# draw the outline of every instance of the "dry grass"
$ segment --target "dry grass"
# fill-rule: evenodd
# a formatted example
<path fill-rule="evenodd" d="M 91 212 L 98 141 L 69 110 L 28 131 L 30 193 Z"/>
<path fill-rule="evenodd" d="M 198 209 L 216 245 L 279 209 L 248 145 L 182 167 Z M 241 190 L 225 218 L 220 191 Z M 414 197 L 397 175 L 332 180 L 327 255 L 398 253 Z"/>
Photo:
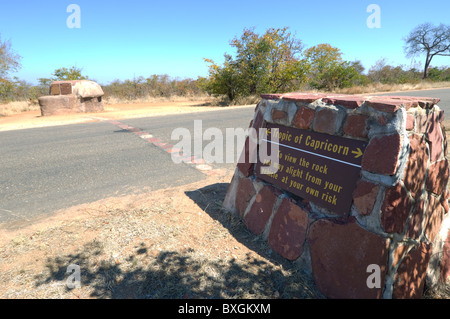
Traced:
<path fill-rule="evenodd" d="M 105 105 L 127 104 L 144 103 L 156 103 L 179 102 L 202 101 L 206 103 L 210 103 L 215 100 L 211 96 L 204 94 L 206 95 L 184 96 L 157 97 L 151 97 L 151 96 L 143 98 L 138 98 L 130 100 L 130 99 L 121 98 L 114 96 L 104 96 L 103 101 Z"/>
<path fill-rule="evenodd" d="M 16 101 L 14 102 L 10 102 L 6 104 L 0 104 L 0 117 L 10 116 L 11 115 L 21 113 L 21 112 L 32 111 L 40 110 L 39 104 L 35 101 Z"/>
<path fill-rule="evenodd" d="M 212 179 L 181 187 L 123 197 L 106 199 L 94 203 L 81 205 L 60 213 L 50 218 L 19 230 L 12 228 L 0 229 L 0 298 L 7 299 L 183 299 L 298 299 L 323 299 L 324 297 L 297 265 L 280 258 L 263 239 L 251 233 L 236 216 L 223 210 L 221 205 L 229 184 L 228 177 Z M 68 278 L 67 267 L 73 264 L 80 266 L 81 287 L 70 289 L 67 285 Z M 426 291 L 425 299 L 450 299 L 450 292 L 448 284 L 437 291 Z"/>
<path fill-rule="evenodd" d="M 450 82 L 436 82 L 422 81 L 414 84 L 413 83 L 401 84 L 386 84 L 376 83 L 365 86 L 354 86 L 354 87 L 335 90 L 333 93 L 352 94 L 380 93 L 385 92 L 396 92 L 405 91 L 424 90 L 436 88 L 450 88 Z"/>
<path fill-rule="evenodd" d="M 186 96 L 156 97 L 137 98 L 132 100 L 110 96 L 105 96 L 103 101 L 107 107 L 113 105 L 125 104 L 156 103 L 200 101 L 204 101 L 204 106 L 219 106 L 242 105 L 248 105 L 257 104 L 260 99 L 259 95 L 254 95 L 247 97 L 240 97 L 230 102 L 225 96 L 216 97 L 205 94 L 204 95 Z M 436 82 L 422 81 L 415 84 L 396 84 L 396 85 L 376 83 L 365 86 L 356 86 L 349 88 L 333 90 L 333 93 L 352 94 L 358 94 L 405 91 L 416 90 L 423 90 L 437 88 L 446 88 L 450 87 L 450 82 Z M 37 101 L 18 101 L 5 104 L 0 104 L 0 117 L 3 117 L 28 111 L 36 111 L 40 109 Z M 316 90 L 305 90 L 305 92 L 319 92 Z"/>
<path fill-rule="evenodd" d="M 0 298 L 16 299 L 69 298 L 95 299 L 100 298 L 215 298 L 226 299 L 242 298 L 246 299 L 263 298 L 323 298 L 311 282 L 294 264 L 281 260 L 270 248 L 267 243 L 251 234 L 237 217 L 222 210 L 221 202 L 229 184 L 210 179 L 196 184 L 144 194 L 105 200 L 74 208 L 40 224 L 36 224 L 17 231 L 1 231 L 0 243 Z M 81 288 L 69 289 L 66 284 L 68 278 L 67 267 L 72 264 L 80 265 L 81 275 Z"/>

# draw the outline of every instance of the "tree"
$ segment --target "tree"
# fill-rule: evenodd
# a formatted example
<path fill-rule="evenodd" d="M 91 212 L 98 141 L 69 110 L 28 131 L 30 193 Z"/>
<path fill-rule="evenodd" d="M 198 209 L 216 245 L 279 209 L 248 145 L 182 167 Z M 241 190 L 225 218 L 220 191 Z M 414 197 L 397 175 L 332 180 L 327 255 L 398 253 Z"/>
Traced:
<path fill-rule="evenodd" d="M 351 86 L 356 83 L 364 69 L 362 65 L 359 61 L 351 62 L 343 61 L 341 50 L 328 44 L 319 44 L 304 51 L 305 59 L 309 66 L 309 72 L 308 74 L 310 86 L 317 89 L 325 89 L 330 91 L 336 88 L 342 88 Z"/>
<path fill-rule="evenodd" d="M 57 69 L 53 72 L 53 76 L 52 80 L 55 81 L 61 81 L 80 80 L 84 80 L 88 79 L 88 77 L 81 74 L 82 70 L 82 69 L 73 66 L 69 69 L 64 67 L 62 68 Z"/>
<path fill-rule="evenodd" d="M 433 81 L 450 81 L 450 67 L 445 67 L 444 66 L 437 68 L 438 67 L 433 67 L 429 69 L 428 74 L 429 79 Z"/>
<path fill-rule="evenodd" d="M 16 53 L 11 47 L 11 41 L 2 41 L 0 36 L 0 101 L 13 100 L 13 93 L 16 86 L 15 81 L 10 79 L 9 76 L 11 72 L 17 72 L 21 67 L 21 56 Z"/>
<path fill-rule="evenodd" d="M 342 62 L 342 53 L 339 49 L 328 44 L 320 44 L 305 50 L 304 55 L 306 59 L 310 66 L 310 78 L 314 79 L 329 68 L 338 63 Z"/>
<path fill-rule="evenodd" d="M 320 44 L 307 49 L 304 53 L 305 59 L 309 66 L 309 70 L 308 77 L 310 86 L 317 89 L 324 89 L 331 90 L 337 86 L 337 76 L 343 71 L 339 66 L 342 61 L 341 53 L 340 49 L 333 47 L 328 44 Z"/>
<path fill-rule="evenodd" d="M 418 55 L 425 54 L 426 56 L 423 76 L 424 80 L 428 75 L 428 70 L 431 64 L 432 59 L 436 56 L 450 56 L 450 26 L 442 24 L 436 27 L 429 23 L 425 23 L 418 26 L 410 32 L 410 34 L 404 39 L 405 43 L 404 49 L 407 57 L 412 57 Z"/>
<path fill-rule="evenodd" d="M 220 95 L 226 95 L 229 100 L 232 101 L 238 96 L 248 94 L 249 90 L 246 90 L 246 84 L 244 81 L 244 76 L 240 75 L 239 67 L 229 54 L 225 54 L 225 61 L 222 67 L 214 63 L 214 61 L 209 59 L 205 59 L 205 62 L 210 63 L 209 68 L 209 77 L 205 86 L 208 93 Z"/>
<path fill-rule="evenodd" d="M 0 82 L 7 81 L 9 73 L 18 71 L 21 67 L 20 61 L 22 57 L 16 53 L 16 52 L 12 50 L 11 45 L 11 40 L 2 42 L 1 37 L 0 38 Z"/>
<path fill-rule="evenodd" d="M 303 48 L 300 40 L 296 39 L 294 35 L 286 28 L 270 28 L 261 36 L 254 32 L 254 29 L 245 29 L 240 38 L 235 38 L 230 42 L 231 46 L 237 49 L 236 62 L 248 86 L 248 94 L 255 94 L 263 92 L 271 92 L 276 93 L 288 90 L 292 87 L 293 81 L 300 78 L 304 75 L 304 62 L 298 58 Z"/>
<path fill-rule="evenodd" d="M 217 94 L 226 94 L 231 101 L 239 96 L 245 96 L 270 92 L 277 93 L 288 91 L 298 87 L 299 83 L 306 82 L 306 64 L 300 58 L 302 43 L 286 28 L 270 28 L 262 35 L 257 34 L 253 29 L 245 29 L 240 37 L 236 37 L 229 43 L 236 51 L 235 57 L 225 53 L 225 62 L 221 67 L 209 59 L 204 59 L 209 64 L 209 76 L 207 88 L 210 93 Z"/>
<path fill-rule="evenodd" d="M 305 60 L 309 67 L 308 77 L 310 86 L 319 90 L 324 89 L 331 91 L 337 88 L 344 88 L 363 84 L 367 82 L 367 77 L 363 75 L 364 67 L 360 61 L 349 62 L 342 59 L 342 53 L 339 49 L 328 44 L 319 44 L 304 51 Z"/>
<path fill-rule="evenodd" d="M 331 91 L 337 88 L 346 88 L 351 87 L 357 84 L 363 84 L 367 81 L 365 77 L 360 73 L 358 68 L 361 64 L 353 62 L 343 61 L 338 63 L 334 63 L 328 68 L 318 76 L 317 82 L 321 84 L 320 88 L 324 88 Z"/>

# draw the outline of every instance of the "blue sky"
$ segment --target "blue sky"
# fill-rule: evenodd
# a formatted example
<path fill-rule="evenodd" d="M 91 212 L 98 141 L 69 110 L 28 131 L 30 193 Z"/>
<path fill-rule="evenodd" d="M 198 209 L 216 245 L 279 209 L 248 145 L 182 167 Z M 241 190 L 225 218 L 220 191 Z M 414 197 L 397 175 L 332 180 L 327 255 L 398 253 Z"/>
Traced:
<path fill-rule="evenodd" d="M 86 0 L 52 1 L 18 0 L 12 1 L 0 0 L 0 33 L 2 40 L 11 40 L 13 49 L 22 57 L 22 69 L 13 75 L 35 84 L 37 78 L 50 77 L 55 69 L 74 65 L 83 69 L 83 73 L 105 85 L 115 79 L 124 80 L 139 76 L 147 77 L 153 74 L 167 74 L 172 77 L 195 78 L 207 75 L 207 65 L 202 58 L 210 58 L 222 64 L 224 52 L 234 53 L 228 42 L 236 36 L 240 36 L 244 28 L 255 27 L 257 32 L 261 34 L 270 27 L 289 27 L 303 43 L 306 48 L 322 43 L 328 43 L 342 50 L 344 60 L 361 60 L 367 71 L 379 58 L 386 58 L 391 65 L 411 65 L 412 61 L 404 56 L 402 39 L 417 25 L 425 22 L 450 24 L 450 0 L 397 0 L 393 1 L 377 0 L 310 1 L 298 0 L 258 0 L 198 1 L 194 0 L 174 1 L 130 0 L 124 1 Z M 371 4 L 377 4 L 381 9 L 381 28 L 368 28 L 366 21 L 370 14 L 366 8 Z M 81 10 L 81 28 L 68 28 L 66 22 L 71 13 L 65 11 L 70 4 L 77 4 Z M 435 66 L 450 65 L 450 57 L 439 57 L 432 61 Z M 417 62 L 423 64 L 422 56 Z"/>

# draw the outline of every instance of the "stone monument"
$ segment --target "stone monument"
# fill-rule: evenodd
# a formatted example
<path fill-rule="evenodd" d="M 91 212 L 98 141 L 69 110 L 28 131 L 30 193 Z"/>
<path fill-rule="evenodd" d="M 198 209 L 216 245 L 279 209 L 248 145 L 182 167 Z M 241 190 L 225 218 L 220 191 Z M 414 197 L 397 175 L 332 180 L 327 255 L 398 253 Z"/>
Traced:
<path fill-rule="evenodd" d="M 318 289 L 328 298 L 422 298 L 425 285 L 431 288 L 450 281 L 450 218 L 448 202 L 449 194 L 447 187 L 449 172 L 446 135 L 443 125 L 444 113 L 438 105 L 439 99 L 423 97 L 389 96 L 364 96 L 328 94 L 289 93 L 262 95 L 250 126 L 260 132 L 254 142 L 249 135 L 224 201 L 224 207 L 238 215 L 249 230 L 267 240 L 272 250 L 284 258 L 296 263 L 313 279 Z M 278 146 L 278 161 L 275 171 L 268 173 L 264 170 L 272 163 L 259 159 L 262 142 Z"/>
<path fill-rule="evenodd" d="M 96 112 L 104 110 L 102 99 L 104 93 L 100 85 L 95 82 L 87 80 L 75 80 L 73 81 L 55 81 L 50 84 L 49 96 L 43 96 L 38 98 L 42 116 L 73 113 Z"/>

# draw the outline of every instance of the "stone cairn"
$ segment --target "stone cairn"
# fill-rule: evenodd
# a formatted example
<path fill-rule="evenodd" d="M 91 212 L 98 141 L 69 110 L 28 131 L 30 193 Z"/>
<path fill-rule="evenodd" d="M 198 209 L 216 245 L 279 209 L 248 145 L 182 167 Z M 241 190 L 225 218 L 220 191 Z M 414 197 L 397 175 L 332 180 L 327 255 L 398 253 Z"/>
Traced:
<path fill-rule="evenodd" d="M 224 201 L 224 207 L 238 215 L 249 230 L 267 240 L 273 251 L 284 258 L 299 264 L 306 274 L 310 275 L 319 290 L 328 298 L 422 298 L 425 287 L 432 289 L 450 281 L 450 224 L 447 183 L 449 176 L 446 135 L 443 125 L 444 113 L 437 104 L 440 99 L 402 96 L 371 96 L 290 93 L 286 94 L 265 94 L 256 108 L 250 127 L 257 129 L 275 125 L 348 139 L 362 141 L 367 145 L 362 156 L 360 170 L 351 192 L 349 213 L 322 208 L 313 201 L 292 194 L 289 189 L 277 186 L 257 176 L 257 163 L 249 160 L 252 156 L 248 137 L 243 151 L 246 161 L 239 161 Z M 371 275 L 376 274 L 374 266 L 378 266 L 378 283 Z"/>
<path fill-rule="evenodd" d="M 100 85 L 95 82 L 87 80 L 75 80 L 73 81 L 55 81 L 50 84 L 49 96 L 43 96 L 38 99 L 42 116 L 73 113 L 96 112 L 103 111 L 104 107 L 102 101 L 102 97 L 104 93 Z"/>

